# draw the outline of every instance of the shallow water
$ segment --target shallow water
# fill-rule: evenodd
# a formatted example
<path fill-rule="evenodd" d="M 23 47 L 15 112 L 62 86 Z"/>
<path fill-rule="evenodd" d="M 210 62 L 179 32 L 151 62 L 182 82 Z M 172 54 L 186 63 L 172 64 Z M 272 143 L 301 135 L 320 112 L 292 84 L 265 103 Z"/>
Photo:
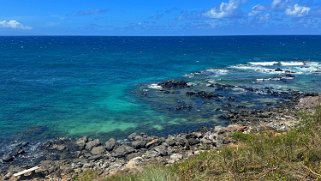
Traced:
<path fill-rule="evenodd" d="M 59 136 L 112 136 L 121 137 L 133 131 L 142 131 L 154 134 L 167 134 L 197 128 L 201 126 L 214 124 L 220 121 L 214 114 L 202 119 L 193 119 L 187 114 L 169 114 L 137 96 L 136 90 L 143 86 L 169 79 L 181 78 L 195 81 L 207 79 L 213 81 L 242 86 L 271 86 L 281 89 L 289 89 L 311 91 L 321 91 L 319 65 L 321 61 L 321 36 L 234 36 L 230 37 L 0 37 L 0 138 L 24 138 L 35 139 Z M 295 79 L 281 80 L 268 80 L 286 73 L 274 72 L 277 67 L 294 72 Z M 207 75 L 194 76 L 195 71 L 202 71 Z M 315 62 L 308 65 L 302 66 L 303 61 Z M 252 62 L 271 62 L 266 64 Z M 259 97 L 266 102 L 266 97 Z"/>

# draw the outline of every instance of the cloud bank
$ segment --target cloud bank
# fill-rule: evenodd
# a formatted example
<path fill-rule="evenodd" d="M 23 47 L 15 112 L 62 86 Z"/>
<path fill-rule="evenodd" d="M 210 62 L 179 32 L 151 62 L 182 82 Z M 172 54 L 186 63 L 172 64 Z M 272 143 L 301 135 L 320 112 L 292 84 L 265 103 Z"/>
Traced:
<path fill-rule="evenodd" d="M 223 18 L 234 16 L 236 12 L 240 6 L 241 2 L 240 0 L 231 0 L 228 2 L 222 2 L 219 7 L 216 7 L 211 9 L 204 13 L 204 16 L 206 16 L 210 18 L 218 19 Z"/>
<path fill-rule="evenodd" d="M 285 11 L 286 15 L 294 17 L 303 17 L 308 15 L 311 9 L 310 7 L 306 6 L 301 6 L 297 4 L 293 5 L 295 6 L 288 7 Z"/>
<path fill-rule="evenodd" d="M 0 20 L 0 28 L 6 28 L 15 29 L 30 30 L 33 28 L 30 26 L 23 25 L 23 24 L 16 20 Z"/>

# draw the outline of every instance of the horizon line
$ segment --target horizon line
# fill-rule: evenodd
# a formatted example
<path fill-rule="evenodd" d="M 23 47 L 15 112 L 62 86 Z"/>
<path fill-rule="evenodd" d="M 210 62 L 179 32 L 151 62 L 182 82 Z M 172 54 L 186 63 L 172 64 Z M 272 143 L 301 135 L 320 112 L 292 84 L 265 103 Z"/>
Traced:
<path fill-rule="evenodd" d="M 225 34 L 227 35 L 0 35 L 0 37 L 222 37 L 241 36 L 321 36 L 321 34 L 238 34 L 232 35 Z"/>

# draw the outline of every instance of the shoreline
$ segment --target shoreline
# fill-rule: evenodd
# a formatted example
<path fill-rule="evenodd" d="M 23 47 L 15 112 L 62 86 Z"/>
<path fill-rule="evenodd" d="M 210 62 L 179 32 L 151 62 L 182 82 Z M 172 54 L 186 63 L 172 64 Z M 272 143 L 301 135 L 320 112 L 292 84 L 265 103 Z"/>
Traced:
<path fill-rule="evenodd" d="M 0 169 L 3 180 L 13 180 L 18 179 L 13 174 L 38 166 L 36 170 L 20 176 L 20 178 L 46 180 L 63 178 L 67 180 L 71 180 L 84 171 L 93 169 L 104 175 L 111 175 L 120 171 L 127 171 L 140 170 L 142 166 L 150 163 L 171 164 L 199 153 L 203 151 L 214 149 L 232 143 L 230 136 L 233 132 L 239 131 L 244 132 L 253 132 L 268 129 L 284 132 L 292 128 L 297 122 L 296 116 L 299 111 L 304 110 L 312 111 L 321 101 L 321 96 L 313 93 L 309 94 L 303 93 L 293 99 L 291 104 L 287 104 L 281 105 L 275 108 L 262 110 L 239 110 L 226 115 L 231 120 L 229 125 L 225 127 L 221 126 L 209 127 L 196 130 L 186 133 L 180 133 L 163 137 L 152 136 L 141 133 L 134 133 L 129 135 L 127 139 L 121 140 L 110 139 L 103 144 L 100 140 L 84 137 L 77 139 L 64 138 L 62 139 L 53 139 L 37 145 L 31 145 L 27 142 L 23 142 L 14 144 L 10 153 L 3 155 Z"/>

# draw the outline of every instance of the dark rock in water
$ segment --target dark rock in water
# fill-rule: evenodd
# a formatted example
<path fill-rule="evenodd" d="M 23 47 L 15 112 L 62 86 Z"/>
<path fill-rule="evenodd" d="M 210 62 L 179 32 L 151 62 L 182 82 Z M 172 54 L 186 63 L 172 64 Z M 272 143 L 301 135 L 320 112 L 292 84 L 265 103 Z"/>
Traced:
<path fill-rule="evenodd" d="M 135 150 L 135 149 L 129 146 L 125 145 L 122 145 L 120 146 L 114 150 L 114 151 L 112 155 L 112 156 L 117 157 L 122 157 L 126 156 L 126 155 L 134 152 Z"/>
<path fill-rule="evenodd" d="M 85 148 L 88 150 L 90 150 L 94 147 L 101 145 L 100 141 L 98 140 L 100 139 L 95 139 L 95 140 L 87 142 Z"/>
<path fill-rule="evenodd" d="M 5 162 L 10 162 L 14 160 L 14 156 L 10 154 L 6 154 L 2 157 L 2 161 Z"/>
<path fill-rule="evenodd" d="M 289 77 L 295 78 L 294 77 L 296 76 L 292 74 L 287 74 L 284 76 Z"/>
<path fill-rule="evenodd" d="M 305 93 L 304 96 L 310 96 L 314 97 L 315 96 L 319 96 L 319 94 L 317 93 Z"/>
<path fill-rule="evenodd" d="M 183 104 L 181 105 L 177 105 L 175 108 L 176 111 L 189 110 L 191 110 L 193 107 L 190 105 Z"/>
<path fill-rule="evenodd" d="M 116 140 L 114 138 L 110 138 L 105 144 L 107 152 L 108 151 L 112 151 L 114 148 L 116 144 Z"/>
<path fill-rule="evenodd" d="M 188 85 L 186 81 L 174 80 L 171 80 L 167 81 L 157 84 L 163 87 L 164 88 L 170 89 L 173 88 L 183 88 L 188 87 Z"/>
<path fill-rule="evenodd" d="M 280 68 L 276 68 L 275 71 L 284 71 Z"/>
<path fill-rule="evenodd" d="M 105 153 L 106 149 L 104 146 L 100 146 L 92 148 L 91 153 L 94 155 L 100 155 L 104 153 Z"/>
<path fill-rule="evenodd" d="M 135 149 L 144 148 L 147 142 L 148 141 L 142 140 L 136 140 L 138 141 L 133 141 L 131 144 Z"/>
<path fill-rule="evenodd" d="M 190 97 L 195 96 L 208 99 L 213 98 L 218 96 L 211 92 L 199 91 L 201 92 L 186 92 L 186 95 Z"/>

